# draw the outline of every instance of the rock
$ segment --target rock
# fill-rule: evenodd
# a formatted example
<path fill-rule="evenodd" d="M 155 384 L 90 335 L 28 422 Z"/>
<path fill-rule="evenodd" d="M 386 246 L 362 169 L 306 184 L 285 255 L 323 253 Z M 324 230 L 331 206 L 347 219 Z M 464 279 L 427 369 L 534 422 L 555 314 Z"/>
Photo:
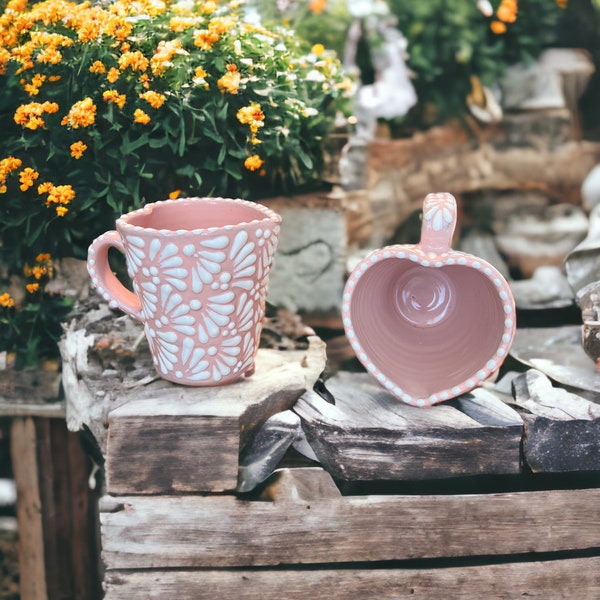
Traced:
<path fill-rule="evenodd" d="M 510 276 L 508 266 L 498 251 L 493 234 L 478 230 L 472 230 L 465 234 L 457 245 L 457 249 L 472 255 L 483 259 L 492 265 L 502 274 L 505 279 L 509 280 Z"/>
<path fill-rule="evenodd" d="M 548 207 L 542 214 L 535 215 L 521 214 L 515 214 L 509 218 L 504 231 L 497 236 L 497 243 L 500 249 L 508 258 L 510 266 L 518 268 L 523 278 L 530 278 L 538 267 L 546 265 L 562 266 L 566 256 L 585 238 L 588 228 L 588 220 L 584 212 L 579 208 L 569 204 L 559 204 Z"/>
<path fill-rule="evenodd" d="M 597 205 L 600 204 L 600 164 L 593 167 L 589 172 L 583 181 L 581 189 L 582 203 L 585 208 L 590 211 Z"/>
<path fill-rule="evenodd" d="M 600 279 L 600 205 L 594 207 L 589 217 L 589 228 L 586 237 L 572 251 L 568 253 L 565 259 L 565 267 L 568 280 L 575 294 L 588 285 Z"/>
<path fill-rule="evenodd" d="M 573 301 L 573 292 L 561 268 L 553 265 L 537 267 L 531 279 L 509 282 L 512 290 L 517 308 L 526 309 L 559 308 L 571 305 Z"/>

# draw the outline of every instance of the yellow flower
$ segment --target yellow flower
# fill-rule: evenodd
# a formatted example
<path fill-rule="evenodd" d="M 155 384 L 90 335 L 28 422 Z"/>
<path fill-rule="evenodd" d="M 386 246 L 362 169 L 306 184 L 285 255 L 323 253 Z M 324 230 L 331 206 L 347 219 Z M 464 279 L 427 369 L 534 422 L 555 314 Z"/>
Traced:
<path fill-rule="evenodd" d="M 15 304 L 14 300 L 8 292 L 6 292 L 0 295 L 0 306 L 1 306 L 5 308 L 9 308 L 14 307 Z"/>
<path fill-rule="evenodd" d="M 51 114 L 58 111 L 58 104 L 50 102 L 39 103 L 33 102 L 32 103 L 24 104 L 18 107 L 15 112 L 14 118 L 14 122 L 28 129 L 34 130 L 45 126 L 45 122 L 42 116 L 45 113 Z"/>
<path fill-rule="evenodd" d="M 60 205 L 55 208 L 57 216 L 62 217 L 66 215 L 69 211 L 69 209 L 64 206 Z"/>
<path fill-rule="evenodd" d="M 515 23 L 517 16 L 517 0 L 502 0 L 502 1 L 496 12 L 497 18 L 505 23 Z"/>
<path fill-rule="evenodd" d="M 146 71 L 149 65 L 149 60 L 139 51 L 132 51 L 130 52 L 126 52 L 118 59 L 119 68 L 123 71 L 129 68 L 134 71 Z"/>
<path fill-rule="evenodd" d="M 308 4 L 310 11 L 315 14 L 319 14 L 322 13 L 325 8 L 326 4 L 326 0 L 310 0 Z"/>
<path fill-rule="evenodd" d="M 320 56 L 325 50 L 325 48 L 323 44 L 319 43 L 312 45 L 311 52 L 317 56 Z"/>
<path fill-rule="evenodd" d="M 265 162 L 257 155 L 252 155 L 247 157 L 244 163 L 245 168 L 251 171 L 255 171 L 259 169 Z"/>
<path fill-rule="evenodd" d="M 28 82 L 23 78 L 20 83 L 21 83 L 26 93 L 30 95 L 38 95 L 39 89 L 42 85 L 46 79 L 45 75 L 39 73 L 35 74 L 30 82 Z"/>
<path fill-rule="evenodd" d="M 152 108 L 157 109 L 161 107 L 167 98 L 163 94 L 153 91 L 148 91 L 141 94 L 140 93 L 140 97 L 148 102 Z"/>
<path fill-rule="evenodd" d="M 70 145 L 71 156 L 77 159 L 81 158 L 83 154 L 88 148 L 86 144 L 80 141 L 77 141 Z"/>
<path fill-rule="evenodd" d="M 33 186 L 35 180 L 39 178 L 39 173 L 33 169 L 29 167 L 27 167 L 19 174 L 20 186 L 21 191 L 25 192 L 28 189 Z"/>
<path fill-rule="evenodd" d="M 201 8 L 202 12 L 209 14 L 213 13 L 217 8 L 217 3 L 213 0 L 208 0 L 203 3 Z"/>
<path fill-rule="evenodd" d="M 209 33 L 215 34 L 219 36 L 231 30 L 236 25 L 236 21 L 231 17 L 224 17 L 222 18 L 216 18 L 212 20 L 209 24 Z"/>
<path fill-rule="evenodd" d="M 32 294 L 38 291 L 39 289 L 39 283 L 30 283 L 25 286 L 28 293 Z"/>
<path fill-rule="evenodd" d="M 48 270 L 46 266 L 35 265 L 32 269 L 31 267 L 31 273 L 35 279 L 39 281 L 41 278 L 48 274 Z"/>
<path fill-rule="evenodd" d="M 120 94 L 115 90 L 107 90 L 103 92 L 103 98 L 106 102 L 110 102 L 115 104 L 121 109 L 123 108 L 126 102 L 126 94 Z"/>
<path fill-rule="evenodd" d="M 236 114 L 238 121 L 243 124 L 248 124 L 252 133 L 256 134 L 259 128 L 263 126 L 265 116 L 259 104 L 255 103 L 251 103 L 250 105 L 240 108 Z"/>
<path fill-rule="evenodd" d="M 91 98 L 87 96 L 86 98 L 73 104 L 68 114 L 61 120 L 61 125 L 73 128 L 86 127 L 91 126 L 95 121 L 96 111 L 96 107 Z"/>
<path fill-rule="evenodd" d="M 120 72 L 117 68 L 113 67 L 111 68 L 110 68 L 106 76 L 107 80 L 111 83 L 115 83 L 119 78 L 120 76 Z"/>
<path fill-rule="evenodd" d="M 237 69 L 236 65 L 228 64 L 227 67 L 227 73 L 220 78 L 217 82 L 218 86 L 222 93 L 226 92 L 232 94 L 237 94 L 241 80 L 241 76 Z"/>
<path fill-rule="evenodd" d="M 63 185 L 55 186 L 51 184 L 42 184 L 38 188 L 38 193 L 48 193 L 48 197 L 46 200 L 46 206 L 50 206 L 52 204 L 69 204 L 75 197 L 75 193 L 71 185 Z M 45 185 L 47 186 L 44 191 L 40 192 L 40 188 Z"/>
<path fill-rule="evenodd" d="M 207 30 L 200 30 L 195 33 L 194 39 L 194 44 L 204 50 L 210 50 L 214 44 L 219 40 L 219 36 L 217 33 Z"/>
<path fill-rule="evenodd" d="M 139 108 L 135 110 L 134 115 L 134 122 L 137 123 L 144 124 L 144 125 L 150 122 L 151 120 L 150 116 L 141 109 L 140 110 Z"/>
<path fill-rule="evenodd" d="M 102 74 L 106 72 L 106 68 L 104 64 L 101 61 L 97 60 L 90 66 L 89 71 L 93 73 L 95 73 Z"/>
<path fill-rule="evenodd" d="M 503 22 L 495 20 L 491 22 L 490 27 L 493 33 L 498 35 L 502 34 L 506 32 L 506 26 Z"/>

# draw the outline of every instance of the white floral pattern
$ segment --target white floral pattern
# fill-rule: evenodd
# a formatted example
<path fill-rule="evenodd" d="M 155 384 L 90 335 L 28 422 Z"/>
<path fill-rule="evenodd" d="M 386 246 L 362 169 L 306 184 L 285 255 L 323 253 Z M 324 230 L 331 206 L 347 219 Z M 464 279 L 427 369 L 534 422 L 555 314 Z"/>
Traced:
<path fill-rule="evenodd" d="M 142 319 L 156 369 L 161 376 L 172 381 L 192 385 L 214 385 L 236 380 L 252 369 L 261 333 L 269 272 L 277 245 L 280 219 L 270 211 L 263 209 L 270 215 L 245 224 L 243 228 L 226 226 L 210 230 L 186 231 L 146 230 L 142 227 L 123 228 L 120 232 L 134 291 L 142 309 L 132 316 Z M 93 259 L 88 263 L 94 283 L 101 287 Z M 118 299 L 113 305 L 120 307 Z"/>
<path fill-rule="evenodd" d="M 451 195 L 444 193 L 438 194 L 429 194 L 424 202 L 423 213 L 423 217 L 424 221 L 429 222 L 433 231 L 439 231 L 450 228 L 456 219 L 456 204 L 454 199 Z"/>

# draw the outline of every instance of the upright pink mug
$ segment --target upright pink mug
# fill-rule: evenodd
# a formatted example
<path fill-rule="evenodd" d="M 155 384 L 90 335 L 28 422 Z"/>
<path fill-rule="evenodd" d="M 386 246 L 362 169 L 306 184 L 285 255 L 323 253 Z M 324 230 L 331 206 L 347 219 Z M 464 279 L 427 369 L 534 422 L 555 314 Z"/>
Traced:
<path fill-rule="evenodd" d="M 92 243 L 88 252 L 88 269 L 93 285 L 110 306 L 121 310 L 143 324 L 155 367 L 161 378 L 177 383 L 194 386 L 222 385 L 236 381 L 253 372 L 264 317 L 268 278 L 279 237 L 281 216 L 262 205 L 238 199 L 212 198 L 186 198 L 153 203 L 116 219 L 116 229 L 103 234 Z M 125 254 L 128 273 L 132 281 L 133 292 L 124 287 L 113 273 L 108 262 L 108 252 L 112 246 Z"/>

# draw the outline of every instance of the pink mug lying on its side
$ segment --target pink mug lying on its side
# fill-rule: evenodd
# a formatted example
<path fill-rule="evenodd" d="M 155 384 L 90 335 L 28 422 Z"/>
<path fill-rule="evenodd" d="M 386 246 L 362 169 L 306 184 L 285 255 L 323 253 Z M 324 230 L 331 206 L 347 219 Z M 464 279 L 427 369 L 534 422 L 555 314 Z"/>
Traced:
<path fill-rule="evenodd" d="M 380 383 L 400 400 L 415 406 L 430 406 L 468 392 L 497 372 L 507 355 L 515 333 L 516 322 L 515 305 L 509 285 L 498 271 L 484 260 L 462 252 L 452 250 L 450 246 L 456 223 L 457 211 L 455 198 L 448 193 L 428 194 L 424 202 L 421 240 L 419 244 L 390 246 L 372 252 L 353 270 L 344 290 L 342 310 L 344 326 L 349 340 L 359 360 Z"/>
<path fill-rule="evenodd" d="M 157 202 L 122 216 L 116 222 L 116 230 L 105 233 L 92 243 L 88 252 L 88 269 L 93 285 L 112 308 L 117 308 L 143 323 L 155 367 L 160 377 L 173 382 L 195 386 L 209 386 L 230 383 L 252 373 L 264 317 L 268 278 L 279 237 L 281 216 L 262 205 L 238 199 L 210 198 L 188 198 Z M 125 254 L 128 273 L 132 280 L 133 292 L 122 285 L 113 273 L 108 262 L 108 251 L 112 246 Z"/>

